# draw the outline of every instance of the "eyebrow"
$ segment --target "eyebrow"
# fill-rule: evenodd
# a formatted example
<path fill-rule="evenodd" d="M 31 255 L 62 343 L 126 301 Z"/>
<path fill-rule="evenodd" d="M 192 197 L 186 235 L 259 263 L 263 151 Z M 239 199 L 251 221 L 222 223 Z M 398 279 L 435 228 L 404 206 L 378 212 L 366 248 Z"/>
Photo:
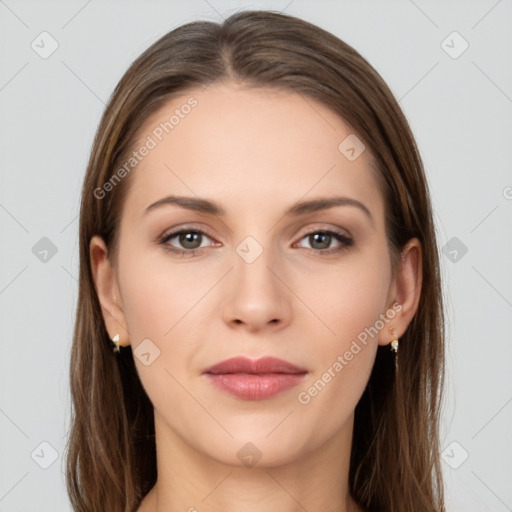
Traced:
<path fill-rule="evenodd" d="M 347 197 L 336 196 L 310 200 L 294 203 L 284 212 L 284 216 L 298 216 L 328 209 L 340 206 L 350 206 L 355 207 L 363 211 L 373 225 L 373 218 L 369 209 L 361 202 L 355 199 Z M 176 205 L 186 209 L 208 214 L 219 216 L 226 216 L 226 211 L 219 204 L 213 201 L 200 198 L 170 195 L 160 199 L 148 206 L 143 213 L 144 216 L 149 212 L 165 205 Z"/>

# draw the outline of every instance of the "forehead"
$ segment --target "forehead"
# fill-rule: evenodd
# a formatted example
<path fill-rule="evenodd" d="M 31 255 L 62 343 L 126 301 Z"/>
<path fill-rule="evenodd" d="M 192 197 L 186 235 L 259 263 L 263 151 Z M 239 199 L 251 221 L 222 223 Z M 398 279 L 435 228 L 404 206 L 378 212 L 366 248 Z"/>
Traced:
<path fill-rule="evenodd" d="M 366 149 L 355 159 L 348 159 L 344 150 L 348 140 L 353 147 L 355 135 L 341 117 L 320 102 L 292 91 L 272 88 L 248 88 L 235 84 L 214 84 L 205 89 L 192 89 L 170 100 L 144 122 L 138 134 L 135 150 L 145 145 L 150 148 L 135 167 L 126 201 L 132 210 L 142 211 L 147 205 L 168 194 L 195 196 L 210 198 L 222 203 L 229 214 L 240 215 L 246 209 L 261 209 L 262 201 L 268 206 L 288 205 L 300 199 L 329 194 L 350 196 L 373 206 L 376 217 L 382 214 L 382 199 L 370 165 L 372 157 Z"/>

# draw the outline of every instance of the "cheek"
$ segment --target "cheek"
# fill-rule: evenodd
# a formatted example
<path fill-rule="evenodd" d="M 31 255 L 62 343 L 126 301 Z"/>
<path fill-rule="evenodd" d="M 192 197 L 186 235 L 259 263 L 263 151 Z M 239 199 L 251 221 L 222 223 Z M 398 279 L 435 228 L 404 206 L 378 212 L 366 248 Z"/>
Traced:
<path fill-rule="evenodd" d="M 332 354 L 329 362 L 319 369 L 297 393 L 297 413 L 296 417 L 304 428 L 315 432 L 315 436 L 319 439 L 328 439 L 346 425 L 353 413 L 367 385 L 373 366 L 377 349 L 376 345 L 355 344 L 350 347 L 344 347 Z"/>
<path fill-rule="evenodd" d="M 318 428 L 327 435 L 343 422 L 354 409 L 366 386 L 372 370 L 378 346 L 377 335 L 379 330 L 391 324 L 384 314 L 389 286 L 390 272 L 386 255 L 380 258 L 373 256 L 353 260 L 354 264 L 341 265 L 330 269 L 326 275 L 317 274 L 314 287 L 305 280 L 301 286 L 304 300 L 318 315 L 319 319 L 312 318 L 318 325 L 314 341 L 314 349 L 311 353 L 314 358 L 315 371 L 298 391 L 297 399 L 307 417 L 313 418 L 321 416 L 326 419 Z M 310 328 L 308 332 L 316 332 Z"/>
<path fill-rule="evenodd" d="M 135 264 L 135 257 L 132 266 L 125 265 L 124 272 L 123 301 L 127 326 L 134 355 L 134 360 L 140 380 L 155 409 L 165 415 L 172 411 L 180 411 L 181 416 L 186 417 L 187 425 L 193 425 L 193 413 L 189 418 L 187 410 L 192 407 L 190 397 L 182 387 L 183 383 L 187 390 L 191 390 L 188 372 L 196 347 L 193 339 L 195 326 L 194 317 L 198 310 L 194 308 L 206 291 L 200 287 L 192 287 L 184 272 L 165 272 L 165 265 L 152 265 L 140 258 Z M 148 338 L 154 345 L 149 345 L 149 350 L 138 349 L 139 343 Z M 149 364 L 138 354 L 150 352 Z M 201 411 L 193 410 L 194 415 L 201 415 Z"/>
<path fill-rule="evenodd" d="M 201 280 L 197 273 L 192 273 L 185 268 L 171 268 L 165 265 L 165 261 L 150 261 L 144 262 L 142 258 L 132 265 L 125 265 L 123 280 L 123 302 L 128 331 L 133 338 L 132 342 L 137 343 L 138 339 L 149 338 L 154 339 L 157 344 L 162 345 L 176 335 L 182 323 L 186 323 L 189 315 L 195 315 L 193 310 L 211 286 L 208 280 Z"/>
<path fill-rule="evenodd" d="M 329 438 L 348 420 L 364 392 L 372 371 L 378 346 L 376 334 L 371 328 L 379 317 L 381 302 L 371 295 L 356 293 L 340 298 L 329 311 L 324 311 L 325 320 L 336 334 L 330 333 L 325 329 L 326 335 L 315 337 L 315 348 L 311 355 L 315 358 L 314 371 L 305 383 L 297 391 L 296 399 L 300 409 L 302 421 L 314 428 L 320 438 Z"/>
<path fill-rule="evenodd" d="M 305 273 L 300 279 L 300 285 L 296 288 L 305 302 L 316 315 L 319 329 L 319 338 L 323 341 L 325 350 L 318 352 L 331 355 L 333 350 L 340 351 L 362 333 L 367 333 L 369 342 L 375 335 L 374 327 L 381 314 L 385 311 L 390 282 L 389 260 L 385 252 L 372 254 L 367 252 L 352 255 L 338 265 L 326 266 L 325 271 Z"/>
<path fill-rule="evenodd" d="M 173 400 L 179 395 L 185 402 L 187 397 L 181 397 L 179 383 L 188 379 L 194 355 L 199 348 L 197 340 L 205 339 L 198 334 L 203 329 L 201 307 L 206 304 L 205 295 L 219 277 L 203 275 L 184 264 L 180 266 L 169 264 L 164 253 L 139 251 L 127 245 L 124 249 L 120 275 L 122 285 L 123 303 L 126 325 L 134 354 L 134 360 L 142 383 L 155 407 Z M 149 347 L 151 364 L 146 366 L 143 358 L 138 359 L 138 354 L 143 352 L 142 347 Z M 145 341 L 145 346 L 140 343 L 149 339 L 157 348 Z M 153 353 L 158 355 L 153 361 Z"/>

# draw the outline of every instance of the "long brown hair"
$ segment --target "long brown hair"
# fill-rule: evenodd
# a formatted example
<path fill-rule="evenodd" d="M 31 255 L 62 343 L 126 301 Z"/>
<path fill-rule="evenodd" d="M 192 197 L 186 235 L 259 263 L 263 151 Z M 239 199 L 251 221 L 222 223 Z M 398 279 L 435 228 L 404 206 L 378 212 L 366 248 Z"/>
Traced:
<path fill-rule="evenodd" d="M 327 31 L 293 16 L 262 10 L 237 12 L 220 24 L 202 21 L 185 24 L 164 35 L 134 61 L 116 87 L 105 110 L 96 135 L 83 185 L 79 231 L 80 255 L 79 292 L 71 360 L 72 419 L 67 456 L 67 486 L 75 512 L 133 512 L 156 482 L 156 456 L 152 405 L 139 380 L 129 346 L 116 356 L 112 353 L 92 275 L 88 244 L 94 235 L 102 236 L 109 250 L 109 258 L 115 263 L 122 206 L 132 172 L 100 199 L 98 192 L 128 157 L 139 135 L 136 129 L 174 95 L 221 81 L 232 80 L 256 87 L 278 87 L 318 100 L 340 115 L 370 150 L 386 207 L 386 231 L 394 270 L 406 241 L 416 236 L 422 247 L 422 289 L 418 309 L 401 340 L 398 356 L 399 370 L 396 374 L 390 347 L 379 347 L 371 378 L 356 408 L 348 487 L 355 500 L 366 510 L 392 512 L 445 512 L 438 432 L 444 375 L 444 318 L 439 258 L 428 186 L 419 152 L 408 123 L 389 88 L 370 64 L 353 48 Z"/>

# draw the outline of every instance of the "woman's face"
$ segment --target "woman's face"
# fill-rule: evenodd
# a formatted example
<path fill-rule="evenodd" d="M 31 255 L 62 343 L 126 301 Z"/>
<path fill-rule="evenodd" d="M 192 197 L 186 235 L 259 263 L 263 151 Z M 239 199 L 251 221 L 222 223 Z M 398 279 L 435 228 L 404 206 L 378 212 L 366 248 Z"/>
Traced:
<path fill-rule="evenodd" d="M 119 331 L 122 345 L 131 343 L 141 381 L 154 407 L 157 432 L 218 461 L 234 465 L 249 464 L 249 459 L 270 466 L 290 462 L 323 446 L 327 442 L 351 437 L 354 409 L 367 384 L 379 343 L 384 345 L 393 339 L 388 327 L 401 325 L 395 286 L 385 232 L 383 199 L 370 170 L 370 157 L 338 115 L 316 101 L 294 93 L 267 89 L 244 89 L 229 83 L 191 91 L 169 102 L 143 125 L 136 148 L 139 161 L 133 170 L 120 225 L 119 258 L 112 287 L 116 305 L 105 318 L 111 334 Z M 255 360 L 265 357 L 280 358 L 303 372 L 282 374 L 280 367 L 254 368 L 255 375 L 231 366 L 215 376 L 204 372 L 210 367 L 235 356 Z M 298 208 L 299 203 L 347 198 L 328 208 Z M 172 195 L 188 199 L 190 209 L 164 199 Z M 111 324 L 113 317 L 126 331 Z"/>

